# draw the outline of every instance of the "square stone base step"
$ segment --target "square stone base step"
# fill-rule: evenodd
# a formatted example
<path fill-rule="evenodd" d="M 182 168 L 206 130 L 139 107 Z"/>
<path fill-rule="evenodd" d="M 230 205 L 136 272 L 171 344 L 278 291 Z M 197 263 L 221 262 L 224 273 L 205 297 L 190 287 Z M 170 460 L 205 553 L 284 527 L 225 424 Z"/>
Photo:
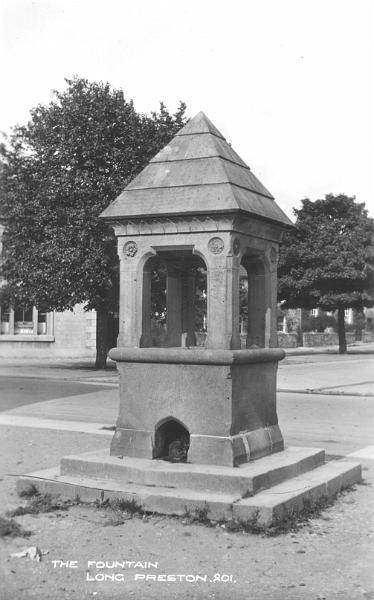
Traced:
<path fill-rule="evenodd" d="M 281 483 L 254 496 L 241 499 L 233 505 L 233 520 L 245 521 L 250 514 L 253 518 L 257 514 L 259 523 L 267 524 L 277 519 L 281 519 L 292 511 L 299 513 L 305 507 L 323 499 L 330 499 L 343 489 L 351 486 L 362 480 L 361 464 L 343 460 L 329 462 L 311 471 Z"/>
<path fill-rule="evenodd" d="M 117 498 L 136 502 L 143 511 L 182 516 L 188 513 L 194 514 L 196 510 L 204 509 L 209 510 L 208 517 L 214 520 L 232 520 L 232 504 L 238 499 L 237 495 L 224 493 L 219 494 L 215 493 L 193 491 L 186 488 L 176 489 L 164 487 L 129 484 L 125 484 L 107 479 L 94 479 L 83 476 L 61 476 L 58 468 L 40 471 L 21 478 L 17 481 L 17 492 L 27 489 L 32 484 L 42 493 L 58 494 L 64 499 L 74 499 L 78 497 L 81 501 L 90 502 L 101 500 Z"/>
<path fill-rule="evenodd" d="M 191 490 L 222 493 L 222 489 L 229 494 L 235 494 L 240 497 L 251 495 L 324 464 L 325 454 L 323 450 L 297 447 L 290 447 L 281 452 L 235 467 L 181 463 L 173 463 L 162 460 L 154 460 L 126 457 L 120 458 L 113 456 L 109 456 L 106 450 L 96 451 L 61 459 L 61 475 L 106 479 L 124 483 L 177 488 L 187 488 Z"/>
<path fill-rule="evenodd" d="M 290 511 L 298 512 L 308 503 L 324 498 L 331 498 L 342 489 L 361 480 L 361 464 L 342 460 L 321 464 L 321 451 L 302 448 L 290 448 L 287 456 L 284 451 L 237 468 L 168 463 L 164 461 L 151 461 L 136 459 L 124 459 L 118 465 L 118 460 L 105 454 L 103 465 L 99 459 L 102 453 L 93 453 L 62 459 L 61 468 L 47 469 L 21 477 L 17 483 L 18 493 L 33 485 L 40 491 L 59 495 L 63 498 L 79 498 L 83 501 L 89 501 L 118 498 L 135 501 L 143 511 L 174 515 L 194 514 L 201 510 L 207 511 L 208 519 L 245 521 L 256 519 L 260 523 L 267 526 Z M 313 457 L 310 470 L 305 470 L 306 456 Z M 292 466 L 285 477 L 287 461 Z"/>

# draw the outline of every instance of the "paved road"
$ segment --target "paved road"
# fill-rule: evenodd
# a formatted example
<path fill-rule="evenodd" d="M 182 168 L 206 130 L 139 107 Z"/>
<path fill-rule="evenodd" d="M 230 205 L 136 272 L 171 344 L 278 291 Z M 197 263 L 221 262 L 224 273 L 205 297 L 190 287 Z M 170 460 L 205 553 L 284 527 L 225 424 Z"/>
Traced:
<path fill-rule="evenodd" d="M 278 374 L 278 388 L 289 390 L 285 392 L 278 392 L 278 412 L 281 429 L 287 444 L 307 445 L 325 448 L 331 455 L 344 455 L 364 447 L 374 445 L 374 397 L 370 382 L 374 380 L 374 355 L 341 356 L 337 355 L 311 355 L 307 356 L 289 356 L 280 363 Z M 8 376 L 2 368 L 0 376 L 0 424 L 50 428 L 63 430 L 103 433 L 102 426 L 112 426 L 116 421 L 118 406 L 118 390 L 116 386 L 116 374 L 113 370 L 108 374 L 85 369 L 67 369 L 63 365 L 58 369 L 37 367 L 34 371 L 38 378 L 16 376 L 17 371 Z M 309 393 L 302 390 L 313 390 L 318 393 Z M 112 385 L 107 383 L 109 377 Z M 52 378 L 46 379 L 50 373 Z M 60 379 L 55 378 L 60 373 Z"/>
<path fill-rule="evenodd" d="M 277 383 L 277 390 L 325 392 L 342 395 L 347 394 L 374 395 L 374 355 L 313 355 L 311 356 L 289 356 L 279 364 Z"/>
<path fill-rule="evenodd" d="M 64 397 L 65 398 L 73 396 L 82 395 L 97 391 L 97 385 L 86 383 L 81 383 L 78 381 L 55 380 L 57 379 L 50 380 L 37 378 L 10 376 L 0 376 L 0 412 L 21 406 L 48 401 Z M 100 389 L 110 389 L 109 386 Z"/>
<path fill-rule="evenodd" d="M 324 448 L 328 454 L 342 456 L 368 446 L 374 446 L 374 398 L 370 397 L 318 395 L 291 393 L 278 393 L 278 414 L 280 427 L 287 445 L 307 446 Z"/>

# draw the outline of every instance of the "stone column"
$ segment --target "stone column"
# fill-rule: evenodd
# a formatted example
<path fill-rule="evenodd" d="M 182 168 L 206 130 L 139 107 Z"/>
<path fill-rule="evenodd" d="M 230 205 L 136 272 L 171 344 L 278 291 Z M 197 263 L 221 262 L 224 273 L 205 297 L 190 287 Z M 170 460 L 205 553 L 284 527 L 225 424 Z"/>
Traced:
<path fill-rule="evenodd" d="M 151 322 L 151 291 L 152 273 L 152 269 L 148 262 L 144 265 L 143 276 L 142 303 L 142 332 L 140 344 L 141 347 L 152 347 Z"/>
<path fill-rule="evenodd" d="M 176 265 L 168 263 L 167 266 L 166 291 L 166 295 L 167 317 L 166 321 L 167 327 L 167 345 L 170 347 L 181 347 L 182 325 L 182 274 Z"/>
<path fill-rule="evenodd" d="M 271 246 L 269 253 L 269 259 L 267 258 L 265 263 L 266 281 L 266 305 L 268 313 L 268 318 L 266 318 L 265 339 L 265 347 L 278 347 L 277 326 L 277 274 L 278 252 L 275 246 Z"/>
<path fill-rule="evenodd" d="M 253 345 L 261 347 L 265 347 L 265 325 L 266 317 L 265 294 L 265 275 L 263 265 L 258 261 L 254 262 L 250 261 L 247 263 L 248 281 L 248 326 L 247 347 L 249 348 Z"/>
<path fill-rule="evenodd" d="M 229 336 L 226 330 L 226 257 L 223 256 L 218 258 L 210 259 L 208 266 L 207 297 L 207 340 L 206 344 L 207 348 L 229 348 L 231 344 L 231 332 Z"/>
<path fill-rule="evenodd" d="M 140 260 L 137 244 L 132 241 L 128 241 L 122 246 L 123 242 L 119 237 L 119 244 L 118 253 L 120 260 L 120 297 L 118 346 L 136 347 L 140 346 L 142 322 L 142 295 L 141 293 L 143 281 L 138 272 Z"/>
<path fill-rule="evenodd" d="M 227 302 L 226 323 L 227 333 L 231 332 L 230 349 L 241 349 L 240 332 L 240 263 L 238 258 L 233 256 L 228 256 L 226 261 L 227 277 Z"/>
<path fill-rule="evenodd" d="M 189 270 L 183 274 L 182 279 L 182 332 L 187 334 L 186 341 L 187 346 L 196 346 L 195 331 L 195 274 Z"/>
<path fill-rule="evenodd" d="M 240 349 L 239 319 L 239 281 L 240 263 L 238 257 L 223 254 L 223 241 L 219 238 L 213 238 L 215 243 L 207 246 L 213 249 L 207 258 L 208 266 L 207 313 L 207 348 L 211 348 Z"/>

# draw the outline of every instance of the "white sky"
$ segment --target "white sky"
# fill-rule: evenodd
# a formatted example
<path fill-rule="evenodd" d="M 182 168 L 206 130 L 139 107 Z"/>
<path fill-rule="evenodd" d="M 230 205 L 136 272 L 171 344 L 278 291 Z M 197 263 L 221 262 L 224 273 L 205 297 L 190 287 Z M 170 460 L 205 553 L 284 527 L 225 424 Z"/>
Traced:
<path fill-rule="evenodd" d="M 0 0 L 1 36 L 0 93 L 0 130 L 7 132 L 13 124 L 27 122 L 29 110 L 38 103 L 49 103 L 52 89 L 64 89 L 64 78 L 75 74 L 93 80 L 103 80 L 123 89 L 126 97 L 133 100 L 138 111 L 156 110 L 161 99 L 174 112 L 180 99 L 187 103 L 189 117 L 203 110 L 272 193 L 289 216 L 302 198 L 308 197 L 313 200 L 327 193 L 346 193 L 365 203 L 374 216 L 374 107 L 373 13 L 370 0 L 114 0 Z"/>

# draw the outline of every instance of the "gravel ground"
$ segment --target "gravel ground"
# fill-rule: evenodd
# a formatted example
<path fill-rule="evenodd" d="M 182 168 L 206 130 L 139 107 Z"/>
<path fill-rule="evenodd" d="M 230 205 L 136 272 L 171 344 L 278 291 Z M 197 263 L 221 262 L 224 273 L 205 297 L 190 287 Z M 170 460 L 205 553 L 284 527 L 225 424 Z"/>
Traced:
<path fill-rule="evenodd" d="M 33 534 L 30 538 L 4 538 L 0 539 L 1 600 L 56 599 L 118 599 L 133 598 L 141 600 L 164 598 L 201 599 L 205 598 L 243 600 L 281 599 L 350 600 L 374 598 L 374 582 L 372 573 L 374 532 L 372 517 L 373 490 L 370 484 L 357 486 L 356 490 L 342 495 L 334 506 L 297 532 L 274 537 L 230 532 L 219 526 L 211 527 L 162 516 L 132 517 L 117 526 L 114 512 L 78 504 L 67 511 L 21 516 L 15 519 Z M 0 495 L 2 513 L 23 503 L 14 492 L 15 478 L 5 473 L 26 473 L 31 470 L 56 465 L 61 456 L 108 446 L 108 439 L 101 436 L 12 427 L 0 427 L 1 470 Z M 40 563 L 27 558 L 11 558 L 10 554 L 28 546 L 36 546 L 45 552 Z M 368 460 L 364 474 L 369 484 L 374 473 Z M 158 577 L 176 575 L 176 581 L 155 581 L 146 577 Z M 118 581 L 97 581 L 96 577 L 117 574 Z M 65 567 L 51 561 L 76 561 L 75 568 Z M 88 565 L 88 561 L 109 561 L 106 569 L 94 564 Z M 126 564 L 111 568 L 112 561 L 131 561 Z M 182 581 L 186 575 L 191 581 Z M 203 579 L 195 581 L 197 574 Z"/>

